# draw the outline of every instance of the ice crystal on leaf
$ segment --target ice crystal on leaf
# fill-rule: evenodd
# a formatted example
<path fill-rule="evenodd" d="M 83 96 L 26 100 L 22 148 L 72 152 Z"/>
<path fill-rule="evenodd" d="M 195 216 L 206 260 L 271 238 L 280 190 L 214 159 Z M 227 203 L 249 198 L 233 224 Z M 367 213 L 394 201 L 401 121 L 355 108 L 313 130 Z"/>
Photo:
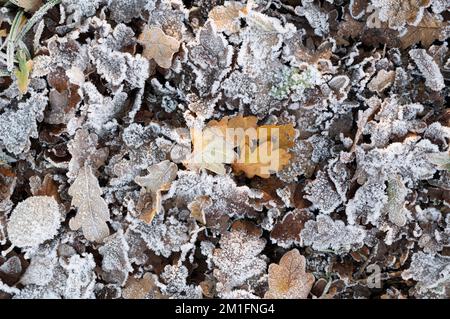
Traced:
<path fill-rule="evenodd" d="M 424 123 L 416 118 L 424 109 L 423 105 L 417 103 L 413 103 L 404 105 L 400 105 L 397 97 L 394 96 L 386 99 L 382 103 L 380 100 L 381 106 L 379 112 L 375 115 L 373 120 L 368 122 L 363 131 L 363 135 L 371 135 L 371 142 L 370 146 L 381 147 L 386 146 L 391 139 L 405 136 L 410 132 L 419 132 L 423 130 Z"/>
<path fill-rule="evenodd" d="M 68 299 L 88 299 L 94 297 L 93 291 L 96 277 L 94 272 L 95 262 L 92 254 L 84 254 L 84 256 L 76 255 L 71 256 L 68 261 L 64 261 L 60 264 L 67 274 L 67 281 L 64 289 L 63 296 Z"/>
<path fill-rule="evenodd" d="M 226 75 L 231 69 L 230 67 L 233 53 L 233 48 L 228 43 L 224 36 L 216 32 L 214 23 L 207 22 L 199 32 L 196 42 L 188 46 L 189 50 L 189 54 L 193 62 L 194 72 L 196 75 L 196 85 L 199 90 L 201 96 L 209 94 L 216 94 L 219 88 L 221 82 Z"/>
<path fill-rule="evenodd" d="M 380 21 L 387 22 L 390 28 L 395 29 L 401 31 L 405 28 L 405 25 L 417 25 L 421 20 L 423 16 L 425 8 L 427 8 L 432 1 L 428 0 L 409 1 L 405 2 L 400 0 L 372 0 L 371 3 L 377 10 L 378 17 Z"/>
<path fill-rule="evenodd" d="M 47 240 L 52 238 L 56 235 L 61 223 L 61 213 L 57 203 L 53 197 L 45 196 L 33 196 L 18 204 L 13 211 L 9 219 L 7 228 L 9 238 L 12 244 L 17 247 L 30 247 L 35 248 L 40 244 Z"/>
<path fill-rule="evenodd" d="M 153 251 L 158 255 L 161 255 L 167 258 L 174 252 L 179 252 L 184 244 L 188 243 L 190 238 L 189 232 L 190 230 L 189 224 L 178 220 L 172 216 L 168 217 L 165 221 L 163 214 L 157 214 L 150 224 L 142 222 L 135 222 L 132 226 L 132 230 L 140 235 L 145 242 L 148 248 Z"/>
<path fill-rule="evenodd" d="M 105 244 L 99 248 L 99 252 L 102 256 L 102 269 L 104 272 L 102 276 L 106 282 L 113 283 L 123 286 L 128 278 L 128 273 L 133 271 L 133 269 L 130 263 L 128 256 L 129 247 L 126 241 L 122 230 L 120 230 L 109 237 L 105 238 L 104 242 Z"/>
<path fill-rule="evenodd" d="M 33 64 L 32 77 L 42 77 L 60 68 L 67 70 L 73 68 L 83 71 L 86 69 L 88 60 L 86 46 L 80 44 L 72 38 L 61 38 L 55 35 L 55 36 L 49 39 L 47 47 L 48 47 L 49 55 L 38 55 L 33 60 Z"/>
<path fill-rule="evenodd" d="M 376 148 L 371 150 L 366 153 L 358 148 L 357 153 L 357 161 L 365 177 L 385 180 L 390 176 L 400 175 L 407 184 L 413 184 L 413 181 L 422 180 L 431 178 L 436 171 L 436 167 L 429 161 L 429 155 L 439 152 L 439 148 L 428 140 L 415 137 L 408 137 L 401 143 L 391 143 L 387 148 Z"/>
<path fill-rule="evenodd" d="M 161 285 L 161 292 L 165 295 L 171 298 L 178 299 L 200 299 L 202 296 L 202 291 L 200 286 L 191 285 L 187 284 L 186 279 L 188 275 L 188 270 L 184 265 L 178 266 L 166 265 L 164 271 L 161 275 L 161 279 L 164 281 L 164 285 Z"/>
<path fill-rule="evenodd" d="M 363 244 L 363 241 L 366 235 L 364 229 L 351 225 L 347 225 L 342 221 L 339 220 L 335 221 L 327 215 L 322 214 L 317 216 L 316 221 L 312 220 L 306 222 L 304 228 L 301 232 L 301 236 L 303 244 L 319 251 L 325 251 L 329 249 L 338 252 L 346 252 L 360 248 Z"/>
<path fill-rule="evenodd" d="M 155 1 L 153 0 L 106 0 L 108 3 L 108 8 L 111 14 L 111 18 L 117 22 L 130 22 L 134 18 L 139 17 L 147 6 L 148 6 Z"/>
<path fill-rule="evenodd" d="M 153 165 L 147 168 L 149 174 L 145 176 L 137 176 L 134 181 L 147 191 L 141 191 L 141 195 L 149 194 L 152 199 L 152 205 L 150 210 L 144 212 L 140 217 L 148 223 L 150 223 L 154 216 L 156 214 L 161 211 L 161 192 L 169 190 L 170 186 L 172 182 L 176 177 L 178 169 L 177 165 L 167 160 Z"/>
<path fill-rule="evenodd" d="M 119 91 L 112 97 L 105 97 L 101 94 L 98 91 L 92 83 L 87 82 L 83 86 L 83 90 L 85 97 L 85 105 L 87 108 L 87 126 L 95 130 L 96 134 L 102 135 L 109 129 L 116 127 L 117 123 L 116 118 L 123 109 L 127 100 L 128 96 L 125 92 Z"/>
<path fill-rule="evenodd" d="M 68 17 L 66 18 L 66 22 L 71 25 L 72 24 L 78 23 L 84 18 L 88 17 L 93 16 L 98 8 L 105 0 L 93 0 L 89 1 L 69 0 L 61 0 L 61 4 L 64 8 L 67 14 L 68 12 Z"/>
<path fill-rule="evenodd" d="M 230 176 L 213 176 L 206 173 L 197 174 L 193 172 L 183 171 L 178 172 L 178 179 L 173 182 L 168 195 L 169 198 L 174 198 L 176 202 L 183 206 L 195 200 L 200 196 L 208 196 L 211 200 L 211 205 L 204 208 L 207 225 L 212 226 L 219 226 L 222 222 L 224 216 L 235 216 L 254 215 L 254 210 L 249 203 L 249 198 L 255 198 L 260 196 L 246 186 L 237 186 Z"/>
<path fill-rule="evenodd" d="M 409 54 L 416 64 L 422 74 L 425 78 L 425 85 L 429 87 L 432 91 L 440 91 L 445 87 L 443 75 L 441 73 L 439 67 L 430 55 L 423 49 L 414 49 L 409 51 Z"/>
<path fill-rule="evenodd" d="M 212 260 L 214 264 L 214 276 L 220 282 L 216 285 L 219 292 L 228 292 L 233 288 L 241 286 L 251 279 L 260 276 L 266 270 L 266 262 L 260 255 L 265 245 L 265 240 L 260 238 L 258 234 L 253 234 L 248 232 L 244 229 L 234 229 L 223 234 L 220 243 L 220 248 L 214 249 Z"/>
<path fill-rule="evenodd" d="M 418 282 L 415 288 L 418 297 L 438 298 L 442 298 L 446 296 L 446 289 L 449 289 L 450 277 L 450 259 L 446 256 L 435 255 L 419 252 L 414 254 L 409 268 L 402 273 L 402 279 L 412 279 Z"/>
<path fill-rule="evenodd" d="M 37 124 L 36 121 L 42 121 L 43 117 L 43 112 L 47 104 L 48 100 L 46 92 L 40 93 L 32 92 L 30 97 L 24 102 L 19 103 L 17 110 L 8 109 L 0 115 L 0 146 L 2 146 L 12 153 L 18 155 L 29 150 L 30 145 L 30 138 L 38 138 Z"/>
<path fill-rule="evenodd" d="M 84 235 L 88 240 L 100 242 L 109 235 L 109 230 L 106 222 L 109 221 L 109 210 L 105 201 L 101 196 L 102 192 L 97 179 L 93 173 L 91 167 L 86 165 L 80 169 L 75 180 L 68 190 L 69 195 L 72 196 L 72 203 L 78 210 L 77 215 L 69 221 L 69 225 L 72 230 L 82 229 Z"/>
<path fill-rule="evenodd" d="M 297 6 L 295 9 L 295 13 L 301 16 L 305 16 L 311 26 L 314 30 L 315 34 L 319 36 L 322 36 L 328 33 L 329 26 L 328 21 L 328 15 L 322 11 L 313 2 L 313 0 L 302 0 L 302 6 Z"/>
<path fill-rule="evenodd" d="M 23 275 L 20 281 L 23 285 L 29 285 L 46 286 L 51 282 L 54 275 L 55 269 L 58 264 L 56 247 L 45 247 L 44 249 L 40 249 L 37 253 L 33 255 L 31 259 L 30 264 Z"/>
<path fill-rule="evenodd" d="M 94 133 L 89 133 L 89 131 L 85 129 L 80 129 L 76 131 L 74 138 L 68 143 L 68 149 L 72 157 L 69 163 L 69 169 L 67 176 L 72 179 L 76 178 L 80 169 L 86 164 L 95 169 L 97 169 L 102 165 L 103 165 L 108 155 L 108 152 L 106 148 L 98 148 L 98 136 Z"/>
<path fill-rule="evenodd" d="M 326 173 L 319 171 L 315 179 L 311 182 L 305 187 L 305 192 L 308 194 L 304 197 L 309 200 L 322 212 L 328 214 L 334 211 L 342 202 L 341 196 L 337 192 L 332 182 L 328 177 Z"/>
<path fill-rule="evenodd" d="M 382 209 L 389 199 L 385 193 L 385 184 L 375 180 L 370 180 L 357 189 L 353 198 L 349 200 L 346 208 L 346 212 L 349 224 L 356 224 L 358 219 L 363 218 L 363 223 L 371 223 L 376 225 L 381 215 Z"/>

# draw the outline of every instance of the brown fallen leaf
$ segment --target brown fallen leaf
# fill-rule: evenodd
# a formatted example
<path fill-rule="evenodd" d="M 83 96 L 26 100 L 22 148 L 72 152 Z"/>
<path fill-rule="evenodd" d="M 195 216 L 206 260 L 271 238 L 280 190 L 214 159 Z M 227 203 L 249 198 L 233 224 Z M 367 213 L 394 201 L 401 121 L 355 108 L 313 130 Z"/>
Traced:
<path fill-rule="evenodd" d="M 178 170 L 177 165 L 167 160 L 166 160 L 151 166 L 147 169 L 149 174 L 145 176 L 137 176 L 134 181 L 139 185 L 145 189 L 141 191 L 141 196 L 146 196 L 146 194 L 150 194 L 152 207 L 147 207 L 139 218 L 150 224 L 154 217 L 161 209 L 161 192 L 168 190 L 173 180 L 176 178 Z M 146 203 L 150 203 L 147 199 Z"/>
<path fill-rule="evenodd" d="M 161 28 L 155 26 L 151 26 L 145 28 L 143 32 L 138 36 L 138 42 L 144 46 L 143 56 L 150 60 L 152 59 L 161 67 L 167 69 L 171 67 L 173 55 L 179 50 L 180 42 L 176 38 L 169 36 L 164 33 Z"/>
<path fill-rule="evenodd" d="M 380 93 L 387 88 L 394 82 L 395 76 L 395 71 L 387 71 L 383 69 L 381 69 L 373 79 L 369 82 L 367 87 L 368 87 L 370 91 Z"/>
<path fill-rule="evenodd" d="M 50 174 L 46 174 L 41 182 L 40 178 L 31 190 L 34 196 L 52 196 L 57 202 L 61 203 L 62 201 L 60 195 L 59 188 L 58 190 L 58 185 L 54 180 Z M 30 181 L 30 187 L 31 185 L 31 179 Z"/>
<path fill-rule="evenodd" d="M 239 18 L 241 14 L 246 15 L 250 9 L 248 5 L 246 6 L 240 2 L 236 1 L 228 1 L 222 6 L 216 6 L 209 12 L 208 19 L 213 20 L 218 32 L 225 32 L 230 34 L 238 32 L 240 29 L 240 23 Z"/>
<path fill-rule="evenodd" d="M 192 202 L 188 204 L 188 208 L 190 211 L 192 216 L 199 222 L 204 225 L 206 224 L 205 208 L 209 207 L 212 205 L 212 201 L 209 196 L 202 195 L 204 196 L 199 196 L 195 198 Z"/>
<path fill-rule="evenodd" d="M 156 276 L 148 272 L 143 275 L 142 279 L 137 279 L 133 277 L 129 278 L 123 291 L 122 295 L 124 299 L 147 299 L 150 297 L 161 300 L 162 296 L 156 284 Z"/>
<path fill-rule="evenodd" d="M 17 0 L 13 1 L 13 3 L 22 8 L 27 12 L 34 12 L 38 10 L 42 5 L 43 4 L 42 0 Z"/>
<path fill-rule="evenodd" d="M 400 38 L 402 48 L 406 48 L 411 46 L 414 44 L 421 42 L 424 47 L 429 47 L 435 40 L 439 40 L 443 41 L 450 36 L 450 25 L 447 21 L 443 21 L 439 20 L 429 12 L 425 11 L 423 18 L 417 26 L 408 26 L 406 34 Z"/>
<path fill-rule="evenodd" d="M 305 272 L 305 265 L 306 267 L 305 257 L 301 255 L 297 249 L 294 249 L 286 253 L 285 253 L 278 264 L 270 264 L 268 274 L 269 289 L 264 296 L 265 299 L 306 299 L 314 283 L 315 279 L 313 275 Z"/>

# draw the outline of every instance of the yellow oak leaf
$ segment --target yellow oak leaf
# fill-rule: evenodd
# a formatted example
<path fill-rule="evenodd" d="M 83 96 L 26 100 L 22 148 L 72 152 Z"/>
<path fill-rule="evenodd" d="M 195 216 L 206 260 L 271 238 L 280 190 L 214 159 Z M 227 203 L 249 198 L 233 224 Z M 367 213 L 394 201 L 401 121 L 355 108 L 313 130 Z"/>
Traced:
<path fill-rule="evenodd" d="M 267 135 L 267 140 L 272 142 L 274 144 L 278 143 L 278 147 L 281 148 L 286 149 L 290 148 L 294 146 L 295 130 L 292 124 L 288 124 L 284 125 L 263 125 L 258 128 L 258 136 L 263 139 L 266 133 Z"/>
<path fill-rule="evenodd" d="M 206 169 L 220 175 L 226 174 L 225 164 L 232 164 L 233 171 L 238 174 L 245 173 L 247 177 L 251 178 L 255 176 L 266 178 L 280 170 L 288 163 L 291 156 L 287 150 L 294 145 L 295 130 L 292 124 L 280 125 L 265 125 L 258 127 L 256 117 L 239 115 L 234 117 L 225 117 L 220 120 L 212 120 L 206 124 L 205 129 L 191 129 L 191 138 L 193 146 L 193 151 L 189 158 L 183 164 L 190 169 Z"/>
<path fill-rule="evenodd" d="M 252 139 L 256 141 L 257 139 L 257 117 L 253 116 L 249 116 L 245 117 L 240 115 L 233 117 L 224 117 L 219 121 L 213 120 L 207 123 L 207 127 L 212 127 L 219 128 L 223 132 L 223 136 L 231 143 L 232 143 L 234 147 L 241 146 L 241 143 L 249 143 L 248 138 L 253 137 Z M 243 137 L 247 136 L 247 142 Z"/>
<path fill-rule="evenodd" d="M 175 38 L 167 35 L 163 32 L 161 28 L 155 26 L 151 26 L 145 28 L 143 32 L 138 36 L 138 42 L 144 46 L 143 56 L 150 60 L 152 59 L 161 67 L 166 69 L 171 67 L 173 55 L 178 51 L 180 46 L 180 42 Z"/>
<path fill-rule="evenodd" d="M 235 159 L 236 155 L 233 143 L 227 140 L 224 130 L 219 126 L 211 126 L 205 128 L 202 130 L 195 128 L 191 129 L 191 136 L 193 147 L 193 151 L 189 158 L 183 164 L 190 169 L 198 170 L 203 168 L 220 175 L 225 175 L 225 168 L 224 164 L 231 164 Z"/>
<path fill-rule="evenodd" d="M 239 158 L 232 164 L 233 171 L 238 174 L 243 173 L 249 178 L 253 178 L 254 176 L 258 176 L 262 178 L 269 178 L 271 174 L 275 173 L 280 170 L 289 163 L 291 156 L 285 149 L 279 148 L 273 149 L 271 141 L 267 141 L 252 149 L 248 144 L 244 145 L 243 149 L 241 150 Z"/>
<path fill-rule="evenodd" d="M 286 253 L 285 253 L 278 264 L 269 264 L 268 277 L 269 289 L 263 298 L 270 299 L 306 299 L 310 291 L 315 280 L 314 276 L 310 273 L 305 273 L 305 268 L 306 264 L 305 257 L 301 255 L 297 249 L 294 249 Z"/>

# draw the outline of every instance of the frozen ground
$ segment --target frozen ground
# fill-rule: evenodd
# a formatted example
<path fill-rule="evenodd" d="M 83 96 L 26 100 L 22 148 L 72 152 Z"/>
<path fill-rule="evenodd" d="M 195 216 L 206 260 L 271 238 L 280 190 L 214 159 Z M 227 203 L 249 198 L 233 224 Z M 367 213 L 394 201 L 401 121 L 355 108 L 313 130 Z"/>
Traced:
<path fill-rule="evenodd" d="M 284 0 L 239 2 L 215 0 L 1 0 L 0 19 L 0 298 L 450 298 L 450 112 L 448 108 L 450 62 L 448 49 L 450 6 L 449 0 Z M 230 128 L 270 130 L 267 139 L 231 139 L 223 133 Z M 277 164 L 259 159 L 251 164 L 243 154 L 266 147 L 278 152 Z M 220 162 L 211 159 L 223 141 L 227 152 Z"/>

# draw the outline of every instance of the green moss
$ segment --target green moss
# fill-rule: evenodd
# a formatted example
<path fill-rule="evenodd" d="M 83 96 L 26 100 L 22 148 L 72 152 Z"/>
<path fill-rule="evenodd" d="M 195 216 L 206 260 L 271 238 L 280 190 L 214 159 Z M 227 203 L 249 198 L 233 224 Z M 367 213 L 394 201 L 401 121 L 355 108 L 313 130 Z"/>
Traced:
<path fill-rule="evenodd" d="M 312 71 L 310 67 L 301 73 L 297 68 L 293 68 L 283 72 L 282 81 L 271 89 L 270 94 L 273 97 L 280 100 L 287 98 L 294 91 L 298 92 L 302 92 L 306 89 L 314 87 Z"/>

